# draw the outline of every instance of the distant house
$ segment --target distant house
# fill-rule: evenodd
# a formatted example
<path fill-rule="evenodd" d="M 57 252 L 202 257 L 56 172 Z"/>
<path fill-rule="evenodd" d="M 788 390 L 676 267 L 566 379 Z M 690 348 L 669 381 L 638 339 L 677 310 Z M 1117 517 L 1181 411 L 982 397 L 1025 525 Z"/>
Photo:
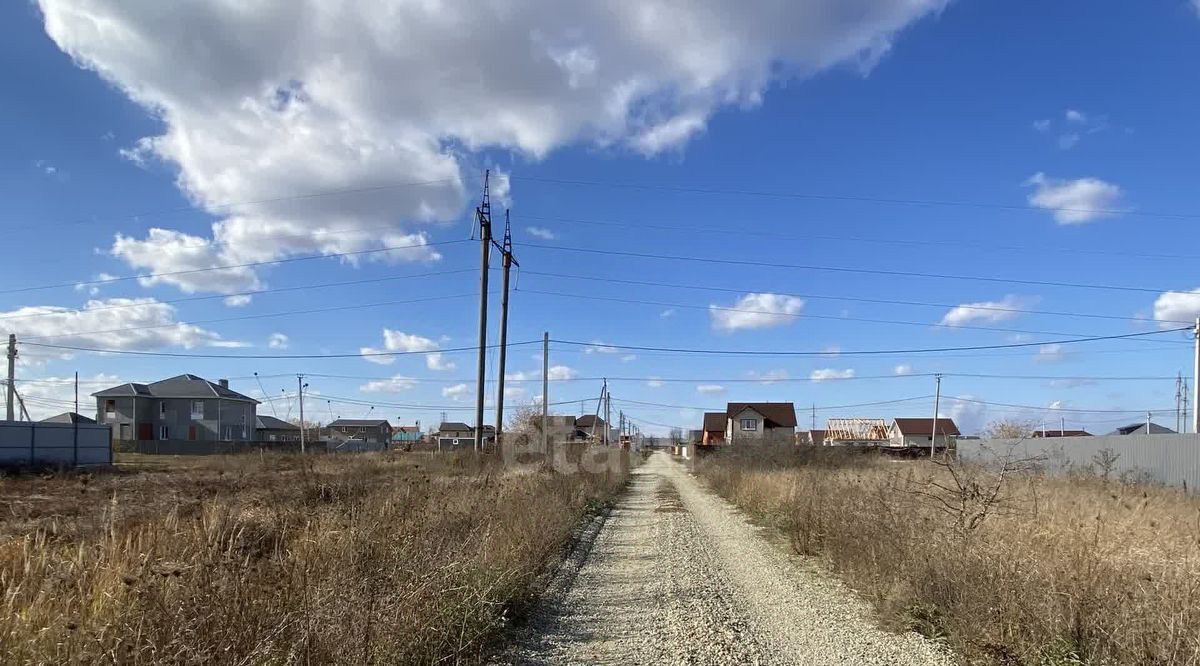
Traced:
<path fill-rule="evenodd" d="M 465 446 L 469 448 L 474 446 L 473 428 L 462 422 L 442 422 L 435 435 L 439 448 L 446 447 L 456 447 Z"/>
<path fill-rule="evenodd" d="M 217 441 L 252 441 L 255 436 L 257 400 L 232 390 L 224 378 L 215 383 L 191 374 L 185 374 L 148 384 L 128 383 L 93 393 L 97 406 L 97 422 L 112 426 L 114 439 L 124 441 L 179 440 L 208 442 Z"/>
<path fill-rule="evenodd" d="M 890 432 L 887 423 L 882 419 L 854 418 L 832 418 L 827 420 L 827 425 L 823 439 L 823 446 L 853 446 L 882 447 L 891 445 Z"/>
<path fill-rule="evenodd" d="M 798 432 L 796 438 L 797 444 L 804 445 L 820 446 L 824 444 L 826 434 L 826 430 L 820 429 L 813 429 L 811 430 Z"/>
<path fill-rule="evenodd" d="M 394 429 L 392 436 L 392 442 L 398 445 L 407 447 L 414 443 L 421 441 L 422 437 L 419 425 L 411 426 L 399 426 Z"/>
<path fill-rule="evenodd" d="M 1040 430 L 1036 430 L 1029 436 L 1033 438 L 1049 438 L 1072 437 L 1090 437 L 1092 434 L 1084 430 L 1078 430 L 1048 429 L 1044 431 Z"/>
<path fill-rule="evenodd" d="M 599 442 L 603 441 L 605 428 L 608 427 L 604 419 L 594 415 L 584 415 L 575 419 L 575 432 L 574 439 L 581 441 L 592 441 Z"/>
<path fill-rule="evenodd" d="M 300 429 L 298 425 L 268 415 L 258 415 L 256 419 L 256 440 L 263 442 L 275 442 L 300 441 Z"/>
<path fill-rule="evenodd" d="M 1140 422 L 1142 423 L 1135 423 L 1120 427 L 1115 430 L 1111 435 L 1176 434 L 1176 431 L 1154 423 Z"/>
<path fill-rule="evenodd" d="M 932 418 L 895 418 L 889 430 L 889 438 L 891 446 L 895 447 L 918 448 L 924 447 L 945 448 L 952 444 L 955 438 L 961 434 L 952 418 L 936 418 L 936 434 L 934 430 L 934 422 Z"/>
<path fill-rule="evenodd" d="M 40 421 L 44 423 L 82 424 L 94 424 L 97 422 L 90 418 L 74 412 L 64 412 L 64 413 L 49 417 Z"/>
<path fill-rule="evenodd" d="M 728 403 L 726 411 L 727 424 L 725 430 L 725 440 L 732 444 L 768 440 L 793 443 L 797 422 L 793 403 L 753 402 L 755 403 Z"/>
<path fill-rule="evenodd" d="M 548 441 L 552 443 L 561 443 L 571 441 L 575 439 L 576 429 L 576 417 L 569 415 L 547 415 L 544 428 Z"/>
<path fill-rule="evenodd" d="M 727 440 L 725 439 L 727 424 L 727 417 L 725 412 L 705 412 L 703 418 L 703 430 L 701 444 L 705 446 L 710 446 L 722 444 Z"/>
<path fill-rule="evenodd" d="M 377 444 L 387 444 L 391 440 L 393 428 L 387 420 L 377 419 L 372 420 L 350 419 L 338 419 L 328 424 L 328 429 L 333 433 L 339 433 L 351 439 Z"/>

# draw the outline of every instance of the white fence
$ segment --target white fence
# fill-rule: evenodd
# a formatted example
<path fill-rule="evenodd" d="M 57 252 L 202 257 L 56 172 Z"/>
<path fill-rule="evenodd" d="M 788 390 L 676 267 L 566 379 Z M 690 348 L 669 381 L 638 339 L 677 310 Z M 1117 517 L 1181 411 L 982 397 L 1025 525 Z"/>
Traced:
<path fill-rule="evenodd" d="M 5 421 L 0 421 L 0 465 L 112 465 L 111 429 L 109 425 Z"/>
<path fill-rule="evenodd" d="M 1191 490 L 1200 489 L 1200 434 L 1157 434 L 1146 435 L 980 440 L 960 440 L 957 445 L 958 454 L 961 459 L 982 462 L 994 461 L 997 455 L 1012 455 L 1018 458 L 1045 457 L 1045 467 L 1052 472 L 1083 468 L 1098 470 L 1106 461 L 1112 474 L 1141 476 L 1170 486 L 1183 486 Z"/>

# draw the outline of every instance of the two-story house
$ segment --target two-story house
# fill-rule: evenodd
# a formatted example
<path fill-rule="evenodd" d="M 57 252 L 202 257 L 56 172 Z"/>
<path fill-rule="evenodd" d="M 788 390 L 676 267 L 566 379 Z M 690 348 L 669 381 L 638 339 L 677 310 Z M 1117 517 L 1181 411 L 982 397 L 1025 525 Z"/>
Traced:
<path fill-rule="evenodd" d="M 725 434 L 725 441 L 731 444 L 746 443 L 752 441 L 790 443 L 794 442 L 795 430 L 797 423 L 794 406 L 791 402 L 774 403 L 770 402 L 754 402 L 752 403 L 728 403 L 726 413 L 727 424 Z"/>
<path fill-rule="evenodd" d="M 176 440 L 207 442 L 218 441 L 252 441 L 255 437 L 257 400 L 230 389 L 225 378 L 216 383 L 191 374 L 185 374 L 148 384 L 128 383 L 93 393 L 97 408 L 97 423 L 111 425 L 114 439 L 124 441 Z"/>
<path fill-rule="evenodd" d="M 328 424 L 328 430 L 332 433 L 343 435 L 348 439 L 358 440 L 375 444 L 381 444 L 386 445 L 390 443 L 394 431 L 389 421 L 380 419 L 371 420 L 351 419 L 338 419 Z"/>

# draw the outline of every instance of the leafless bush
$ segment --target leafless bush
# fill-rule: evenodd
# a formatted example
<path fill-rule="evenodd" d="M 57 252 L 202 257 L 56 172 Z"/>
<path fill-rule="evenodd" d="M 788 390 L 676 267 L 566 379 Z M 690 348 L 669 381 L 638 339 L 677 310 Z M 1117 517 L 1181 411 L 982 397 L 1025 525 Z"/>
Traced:
<path fill-rule="evenodd" d="M 277 456 L 187 460 L 188 469 L 83 477 L 71 476 L 4 480 L 5 521 L 0 522 L 0 651 L 8 663 L 426 663 L 476 661 L 507 622 L 532 602 L 541 570 L 560 553 L 579 517 L 609 498 L 623 482 L 621 474 L 581 472 L 568 476 L 547 471 L 506 468 L 468 453 L 320 457 Z"/>
<path fill-rule="evenodd" d="M 718 491 L 764 523 L 783 530 L 799 553 L 818 555 L 875 605 L 887 622 L 950 642 L 968 664 L 1173 664 L 1194 666 L 1200 659 L 1200 498 L 1158 486 L 1110 483 L 1094 475 L 1057 477 L 1039 474 L 1029 461 L 1015 458 L 992 467 L 922 461 L 898 461 L 868 456 L 811 458 L 744 454 L 710 456 L 698 464 L 698 473 Z"/>

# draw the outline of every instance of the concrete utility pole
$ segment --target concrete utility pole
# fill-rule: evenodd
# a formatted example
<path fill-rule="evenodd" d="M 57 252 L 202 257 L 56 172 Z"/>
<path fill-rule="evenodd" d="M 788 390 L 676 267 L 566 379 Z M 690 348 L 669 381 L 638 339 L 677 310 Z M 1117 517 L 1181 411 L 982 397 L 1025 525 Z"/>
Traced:
<path fill-rule="evenodd" d="M 503 266 L 500 337 L 499 344 L 498 384 L 496 428 L 497 448 L 501 446 L 502 439 L 505 383 L 507 331 L 509 304 L 509 293 L 510 271 L 512 264 L 519 266 L 512 254 L 512 245 L 509 212 L 506 208 L 505 215 L 505 231 L 502 245 L 500 247 L 503 259 Z"/>
<path fill-rule="evenodd" d="M 1194 414 L 1193 427 L 1192 432 L 1196 433 L 1200 433 L 1200 318 L 1197 318 L 1194 333 L 1194 355 L 1193 394 L 1192 404 L 1195 410 Z"/>
<path fill-rule="evenodd" d="M 542 404 L 542 449 L 544 453 L 549 454 L 548 421 L 548 379 L 549 357 L 549 333 L 544 331 L 543 342 L 543 366 L 542 371 L 543 381 Z"/>
<path fill-rule="evenodd" d="M 611 430 L 611 396 L 607 388 L 606 379 L 605 381 L 605 389 L 604 393 L 605 397 L 605 408 L 604 431 L 604 441 L 606 447 L 610 445 L 609 437 Z"/>
<path fill-rule="evenodd" d="M 7 385 L 7 403 L 6 418 L 9 422 L 14 420 L 14 401 L 15 361 L 17 356 L 16 341 L 16 334 L 9 334 L 7 356 L 8 362 Z"/>
<path fill-rule="evenodd" d="M 940 388 L 942 375 L 939 373 L 935 375 L 936 386 L 935 384 L 935 402 L 931 432 L 931 459 L 935 458 L 938 413 L 940 409 Z"/>
<path fill-rule="evenodd" d="M 481 452 L 484 433 L 484 415 L 486 364 L 486 334 L 488 307 L 488 279 L 490 252 L 492 240 L 491 235 L 489 183 L 490 171 L 485 171 L 482 203 L 475 211 L 480 230 L 481 250 L 481 261 L 478 348 L 477 385 L 477 402 L 476 406 L 474 448 L 476 452 Z"/>
<path fill-rule="evenodd" d="M 1065 437 L 1065 417 L 1060 417 L 1060 437 Z"/>
<path fill-rule="evenodd" d="M 78 389 L 79 385 L 78 374 L 78 370 L 74 374 L 74 410 L 76 414 L 79 414 L 79 396 Z"/>
<path fill-rule="evenodd" d="M 1152 434 L 1151 429 L 1151 425 L 1152 413 L 1148 411 L 1146 415 L 1146 434 Z"/>
<path fill-rule="evenodd" d="M 303 381 L 303 374 L 297 374 L 299 405 L 300 435 L 300 448 L 303 455 L 306 451 L 304 409 L 304 389 L 308 386 Z"/>

